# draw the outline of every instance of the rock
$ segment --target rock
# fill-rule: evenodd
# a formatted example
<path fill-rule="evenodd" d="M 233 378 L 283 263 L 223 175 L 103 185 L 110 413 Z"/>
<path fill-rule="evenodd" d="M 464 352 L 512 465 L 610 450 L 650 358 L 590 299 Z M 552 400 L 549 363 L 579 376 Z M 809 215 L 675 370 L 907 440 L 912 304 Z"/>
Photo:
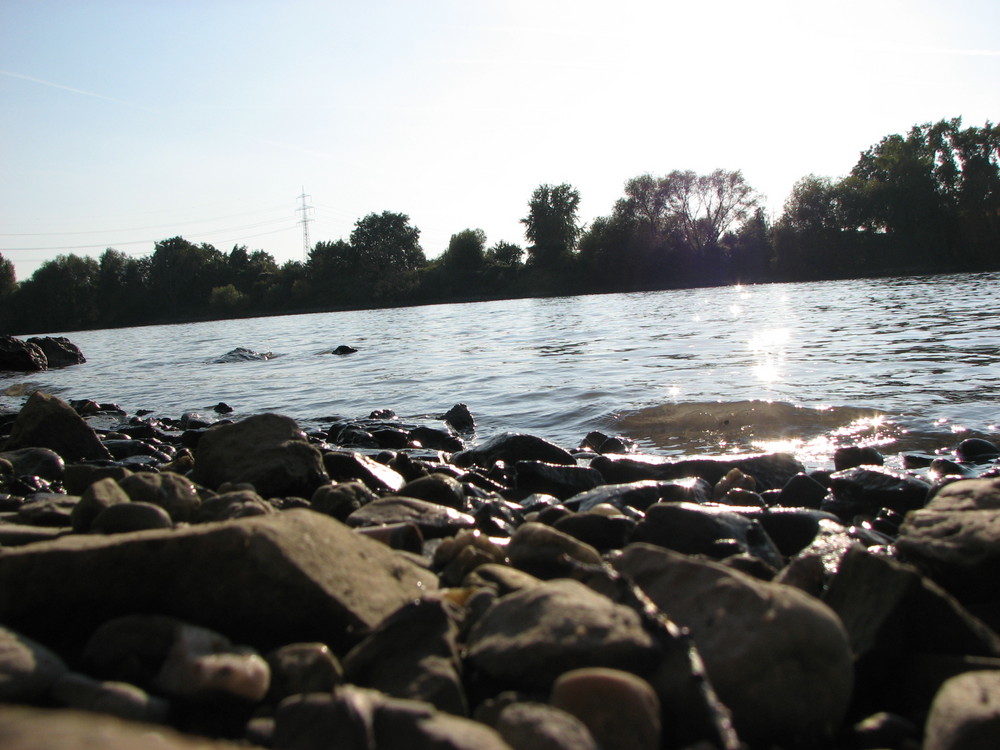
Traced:
<path fill-rule="evenodd" d="M 804 473 L 800 473 L 793 476 L 782 488 L 779 495 L 778 504 L 783 507 L 799 507 L 815 509 L 819 509 L 828 492 L 827 488 L 814 478 Z"/>
<path fill-rule="evenodd" d="M 306 693 L 330 693 L 339 685 L 343 683 L 343 666 L 324 643 L 294 643 L 283 646 L 268 653 L 265 657 L 270 669 L 271 681 L 267 699 L 275 705 L 288 696 Z"/>
<path fill-rule="evenodd" d="M 201 504 L 201 500 L 193 484 L 187 477 L 171 472 L 156 473 L 152 472 L 138 472 L 119 480 L 119 486 L 128 496 L 132 502 L 148 503 L 163 508 L 174 522 L 188 522 L 194 518 Z"/>
<path fill-rule="evenodd" d="M 136 750 L 153 747 L 157 750 L 247 750 L 244 745 L 189 736 L 164 727 L 156 727 L 152 734 L 150 726 L 88 712 L 65 710 L 46 710 L 17 706 L 0 706 L 0 745 L 6 750 L 73 750 L 85 748 L 99 748 L 103 750 Z"/>
<path fill-rule="evenodd" d="M 506 559 L 505 551 L 479 530 L 464 530 L 455 535 L 443 540 L 434 551 L 432 568 L 440 572 L 441 581 L 447 585 L 456 586 L 460 585 L 466 576 L 481 565 L 503 563 Z"/>
<path fill-rule="evenodd" d="M 78 347 L 65 337 L 33 337 L 26 340 L 29 345 L 34 344 L 43 352 L 47 361 L 48 368 L 60 368 L 85 363 L 86 359 Z"/>
<path fill-rule="evenodd" d="M 385 620 L 363 641 L 352 649 L 343 660 L 346 681 L 356 685 L 375 689 L 393 697 L 424 701 L 443 711 L 458 715 L 467 715 L 468 706 L 461 678 L 461 663 L 457 641 L 458 627 L 445 602 L 431 599 L 422 599 L 406 605 Z"/>
<path fill-rule="evenodd" d="M 601 552 L 620 549 L 626 546 L 636 525 L 636 520 L 620 514 L 610 515 L 593 510 L 570 514 L 554 522 L 553 528 L 593 547 Z"/>
<path fill-rule="evenodd" d="M 490 586 L 495 587 L 501 596 L 517 591 L 534 587 L 541 584 L 542 580 L 527 573 L 503 564 L 487 563 L 478 566 L 466 576 L 462 583 L 467 586 Z"/>
<path fill-rule="evenodd" d="M 1000 516 L 1000 478 L 956 481 L 941 488 L 925 508 L 907 514 L 901 526 L 896 544 L 901 558 L 915 565 L 963 602 L 976 603 L 1000 600 Z"/>
<path fill-rule="evenodd" d="M 960 443 L 957 447 L 955 452 L 959 461 L 978 464 L 988 463 L 1000 457 L 1000 448 L 996 444 L 981 438 L 968 438 Z"/>
<path fill-rule="evenodd" d="M 36 448 L 30 447 L 0 453 L 0 458 L 10 462 L 13 475 L 19 476 L 36 476 L 53 481 L 63 480 L 66 468 L 63 459 L 53 450 L 46 448 Z M 81 493 L 70 490 L 74 494 Z"/>
<path fill-rule="evenodd" d="M 744 741 L 776 743 L 787 741 L 807 746 L 833 736 L 845 716 L 852 691 L 852 660 L 847 635 L 836 614 L 828 606 L 792 587 L 760 581 L 720 565 L 645 544 L 631 544 L 612 562 L 616 569 L 638 585 L 668 617 L 691 632 L 710 679 L 720 699 L 731 710 L 736 731 Z"/>
<path fill-rule="evenodd" d="M 920 731 L 914 723 L 899 715 L 883 711 L 872 715 L 855 724 L 851 729 L 848 736 L 852 747 L 862 748 L 919 747 Z"/>
<path fill-rule="evenodd" d="M 570 535 L 543 524 L 535 522 L 528 522 L 521 525 L 513 535 L 507 549 L 512 566 L 540 578 L 555 578 L 565 576 L 572 567 L 572 561 L 592 565 L 599 565 L 601 561 L 600 553 L 593 547 Z"/>
<path fill-rule="evenodd" d="M 464 491 L 460 482 L 446 474 L 438 472 L 407 482 L 399 491 L 399 495 L 435 503 L 461 511 L 466 510 L 466 503 Z"/>
<path fill-rule="evenodd" d="M 835 449 L 833 458 L 836 472 L 862 466 L 884 466 L 884 458 L 878 450 L 870 446 L 846 446 Z"/>
<path fill-rule="evenodd" d="M 658 750 L 660 746 L 660 707 L 657 695 L 649 683 L 634 674 L 610 669 L 588 668 L 572 670 L 561 675 L 554 683 L 550 699 L 553 706 L 574 715 L 584 723 L 602 750 Z"/>
<path fill-rule="evenodd" d="M 326 484 L 319 487 L 313 494 L 310 500 L 311 509 L 344 522 L 351 513 L 376 499 L 377 496 L 362 483 L 358 481 L 349 481 L 332 484 Z"/>
<path fill-rule="evenodd" d="M 600 504 L 610 504 L 620 508 L 629 507 L 644 511 L 651 505 L 657 502 L 674 502 L 687 501 L 697 503 L 707 502 L 711 496 L 711 486 L 699 479 L 691 482 L 644 480 L 620 484 L 604 484 L 565 500 L 566 507 L 580 511 L 586 511 Z"/>
<path fill-rule="evenodd" d="M 408 441 L 415 445 L 432 450 L 440 450 L 448 452 L 454 452 L 461 451 L 464 447 L 462 440 L 449 432 L 425 426 L 416 426 L 407 432 Z"/>
<path fill-rule="evenodd" d="M 219 414 L 229 414 L 233 412 L 234 408 L 228 404 L 224 402 L 220 402 L 213 407 L 212 408 L 213 411 Z"/>
<path fill-rule="evenodd" d="M 200 624 L 260 649 L 297 641 L 320 641 L 345 651 L 405 603 L 436 587 L 436 578 L 380 544 L 355 533 L 339 522 L 309 510 L 289 510 L 282 513 L 166 531 L 150 531 L 109 537 L 73 535 L 0 553 L 0 621 L 48 644 L 80 642 L 94 628 L 111 618 L 138 612 L 156 612 Z"/>
<path fill-rule="evenodd" d="M 276 512 L 275 508 L 252 490 L 233 490 L 209 498 L 201 502 L 193 518 L 195 523 L 203 523 L 271 514 Z"/>
<path fill-rule="evenodd" d="M 888 508 L 903 513 L 923 507 L 927 500 L 931 485 L 915 477 L 881 470 L 858 467 L 832 474 L 830 478 L 833 500 L 824 503 L 820 509 L 834 513 L 846 522 L 850 522 L 856 515 L 863 514 L 875 515 L 881 508 Z"/>
<path fill-rule="evenodd" d="M 173 522 L 170 516 L 161 506 L 143 502 L 127 502 L 110 505 L 99 512 L 90 523 L 88 531 L 94 534 L 119 534 L 157 529 L 169 529 L 173 527 Z"/>
<path fill-rule="evenodd" d="M 222 694 L 250 702 L 260 701 L 266 694 L 269 686 L 270 672 L 266 662 L 249 647 L 235 647 L 224 635 L 173 618 L 144 615 L 133 615 L 107 621 L 95 631 L 85 646 L 83 658 L 97 673 L 115 679 L 126 680 L 167 695 L 192 700 L 212 698 Z"/>
<path fill-rule="evenodd" d="M 357 349 L 347 345 L 339 345 L 339 346 L 329 352 L 329 353 L 340 356 L 355 353 L 358 351 Z"/>
<path fill-rule="evenodd" d="M 1000 734 L 1000 671 L 977 671 L 954 677 L 945 683 L 935 698 L 926 722 L 923 750 L 996 750 Z"/>
<path fill-rule="evenodd" d="M 591 462 L 591 466 L 601 472 L 608 484 L 625 483 L 643 480 L 657 480 L 666 481 L 691 477 L 700 477 L 714 485 L 734 468 L 745 474 L 753 477 L 759 491 L 782 488 L 791 477 L 804 471 L 802 464 L 790 454 L 776 453 L 733 459 L 692 459 L 675 461 L 658 456 L 599 456 Z"/>
<path fill-rule="evenodd" d="M 70 527 L 72 523 L 71 518 L 73 509 L 80 500 L 79 497 L 53 493 L 37 493 L 28 497 L 18 510 L 16 517 L 17 522 L 28 525 L 54 527 Z"/>
<path fill-rule="evenodd" d="M 476 426 L 474 418 L 468 406 L 463 403 L 456 404 L 443 415 L 442 419 L 458 432 L 467 434 L 475 432 Z"/>
<path fill-rule="evenodd" d="M 137 686 L 124 682 L 100 681 L 79 673 L 70 672 L 58 679 L 52 687 L 53 700 L 60 705 L 68 708 L 105 714 L 136 722 L 161 723 L 166 720 L 169 712 L 169 703 L 162 698 L 151 695 Z"/>
<path fill-rule="evenodd" d="M 463 529 L 471 529 L 476 527 L 476 521 L 472 516 L 438 504 L 412 498 L 396 496 L 388 496 L 376 500 L 351 513 L 346 520 L 347 525 L 358 527 L 405 523 L 415 525 L 427 539 L 452 535 Z"/>
<path fill-rule="evenodd" d="M 658 503 L 648 508 L 644 519 L 637 526 L 631 538 L 636 542 L 646 542 L 687 554 L 704 554 L 718 559 L 743 552 L 755 555 L 777 568 L 784 566 L 781 554 L 760 523 L 739 513 L 732 512 L 727 506 L 704 506 L 691 503 Z"/>
<path fill-rule="evenodd" d="M 533 702 L 515 702 L 501 709 L 494 726 L 503 739 L 515 750 L 601 750 L 585 724 L 577 717 L 552 705 Z"/>
<path fill-rule="evenodd" d="M 55 396 L 35 392 L 27 401 L 20 411 L 14 423 L 4 449 L 8 451 L 32 447 L 48 448 L 56 452 L 65 462 L 110 459 L 110 454 L 100 441 L 92 428 L 64 401 Z"/>
<path fill-rule="evenodd" d="M 272 359 L 277 356 L 270 352 L 260 352 L 244 347 L 237 347 L 215 359 L 214 363 L 221 364 L 248 361 L 262 361 Z"/>
<path fill-rule="evenodd" d="M 540 461 L 526 461 L 522 460 L 515 463 L 515 475 L 517 489 L 528 494 L 537 493 L 549 494 L 560 499 L 566 499 L 592 489 L 603 483 L 603 477 L 598 471 L 589 467 L 554 464 Z"/>
<path fill-rule="evenodd" d="M 62 658 L 45 646 L 5 627 L 0 626 L 0 702 L 32 702 L 44 698 L 52 686 L 68 669 Z"/>
<path fill-rule="evenodd" d="M 36 372 L 46 370 L 48 366 L 47 360 L 44 353 L 37 345 L 28 343 L 9 335 L 0 335 L 0 371 Z"/>
<path fill-rule="evenodd" d="M 508 432 L 494 436 L 475 448 L 466 449 L 452 456 L 452 463 L 461 467 L 480 466 L 488 469 L 499 460 L 512 464 L 518 461 L 539 461 L 568 466 L 576 466 L 576 460 L 569 452 L 541 438 L 526 434 Z"/>
<path fill-rule="evenodd" d="M 190 478 L 195 482 L 215 490 L 225 482 L 251 484 L 262 497 L 287 496 L 309 497 L 321 485 L 328 481 L 320 452 L 308 441 L 293 419 L 275 414 L 262 414 L 249 417 L 239 422 L 212 426 L 202 436 L 195 450 L 195 466 Z"/>
<path fill-rule="evenodd" d="M 587 666 L 601 666 L 639 673 L 647 673 L 656 667 L 660 656 L 659 647 L 642 625 L 639 615 L 631 608 L 615 603 L 573 579 L 557 579 L 502 597 L 495 602 L 474 625 L 467 640 L 468 659 L 489 676 L 507 686 L 529 690 L 546 690 L 566 670 Z"/>
<path fill-rule="evenodd" d="M 9 523 L 0 523 L 0 548 L 22 546 L 41 541 L 49 541 L 65 534 L 69 530 L 63 527 L 40 527 Z"/>
<path fill-rule="evenodd" d="M 127 467 L 113 465 L 101 465 L 78 463 L 66 466 L 63 481 L 64 490 L 72 494 L 83 495 L 88 487 L 95 482 L 105 478 L 109 478 L 118 481 L 132 473 Z"/>
<path fill-rule="evenodd" d="M 889 710 L 906 715 L 925 712 L 926 704 L 914 703 L 909 697 L 915 693 L 912 686 L 927 680 L 915 669 L 901 669 L 901 665 L 916 663 L 917 656 L 925 654 L 1000 657 L 1000 637 L 971 615 L 947 593 L 912 567 L 882 556 L 873 555 L 858 547 L 847 549 L 824 596 L 824 602 L 836 612 L 847 632 L 856 663 L 855 704 L 861 713 Z"/>
<path fill-rule="evenodd" d="M 323 464 L 330 479 L 336 482 L 346 482 L 359 481 L 375 493 L 398 492 L 405 483 L 403 476 L 391 468 L 364 455 L 356 452 L 334 451 L 323 454 Z"/>

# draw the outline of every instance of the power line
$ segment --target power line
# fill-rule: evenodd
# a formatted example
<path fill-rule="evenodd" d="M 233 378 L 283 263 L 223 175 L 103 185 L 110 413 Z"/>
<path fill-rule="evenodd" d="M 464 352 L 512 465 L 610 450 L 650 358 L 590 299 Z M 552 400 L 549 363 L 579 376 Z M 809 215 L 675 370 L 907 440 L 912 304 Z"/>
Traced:
<path fill-rule="evenodd" d="M 306 204 L 306 200 L 311 197 L 304 193 L 304 186 L 303 191 L 299 198 L 301 202 L 295 212 L 301 212 L 302 215 L 298 222 L 302 225 L 303 237 L 303 263 L 307 262 L 310 249 L 309 231 L 308 224 L 312 220 L 308 214 L 312 207 Z"/>

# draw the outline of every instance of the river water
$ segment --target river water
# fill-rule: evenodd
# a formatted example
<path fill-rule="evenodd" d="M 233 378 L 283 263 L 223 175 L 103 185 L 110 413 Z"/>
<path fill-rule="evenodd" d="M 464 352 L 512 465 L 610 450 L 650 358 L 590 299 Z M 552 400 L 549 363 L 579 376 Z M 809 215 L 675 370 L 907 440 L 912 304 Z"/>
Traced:
<path fill-rule="evenodd" d="M 1000 273 L 781 284 L 489 302 L 289 316 L 69 333 L 88 359 L 85 365 L 27 375 L 0 373 L 0 407 L 17 408 L 34 388 L 67 398 L 117 402 L 130 414 L 141 408 L 172 418 L 225 401 L 235 408 L 234 418 L 266 411 L 288 414 L 307 426 L 328 424 L 333 416 L 362 417 L 377 408 L 393 408 L 402 418 L 431 419 L 459 401 L 467 403 L 478 421 L 478 440 L 504 430 L 526 431 L 573 447 L 592 429 L 631 435 L 643 449 L 669 454 L 715 454 L 776 449 L 794 450 L 810 465 L 825 465 L 837 444 L 872 443 L 886 452 L 945 449 L 971 434 L 1000 441 Z M 278 355 L 266 361 L 214 362 L 237 346 Z M 325 353 L 341 344 L 357 348 L 344 357 Z"/>

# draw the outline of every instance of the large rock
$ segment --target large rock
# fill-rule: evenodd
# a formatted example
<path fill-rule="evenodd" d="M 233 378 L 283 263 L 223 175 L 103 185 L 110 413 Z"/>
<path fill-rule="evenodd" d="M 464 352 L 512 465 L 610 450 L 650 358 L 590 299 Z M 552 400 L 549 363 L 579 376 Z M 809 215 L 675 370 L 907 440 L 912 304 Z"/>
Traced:
<path fill-rule="evenodd" d="M 33 372 L 46 370 L 48 365 L 45 355 L 37 345 L 31 344 L 9 335 L 0 335 L 0 370 L 27 372 Z"/>
<path fill-rule="evenodd" d="M 899 555 L 919 568 L 963 602 L 974 603 L 1000 600 L 1000 482 L 1000 478 L 962 480 L 943 486 L 924 509 L 909 513 L 901 526 L 897 544 Z"/>
<path fill-rule="evenodd" d="M 452 459 L 455 464 L 462 467 L 479 466 L 488 468 L 498 461 L 514 464 L 519 461 L 540 461 L 559 465 L 572 466 L 576 465 L 576 460 L 568 451 L 542 438 L 527 434 L 507 432 L 493 437 L 478 446 L 453 454 Z"/>
<path fill-rule="evenodd" d="M 110 459 L 111 455 L 101 442 L 94 431 L 76 412 L 69 404 L 56 396 L 35 392 L 27 401 L 16 418 L 4 449 L 8 451 L 32 447 L 48 448 L 56 452 L 67 462 L 92 459 Z"/>
<path fill-rule="evenodd" d="M 790 742 L 809 746 L 831 736 L 839 727 L 847 709 L 852 689 L 852 661 L 847 636 L 837 616 L 823 603 L 792 587 L 760 581 L 730 568 L 645 544 L 632 544 L 612 563 L 620 572 L 635 582 L 673 621 L 690 629 L 711 681 L 723 703 L 730 708 L 739 737 L 750 742 Z"/>
<path fill-rule="evenodd" d="M 293 511 L 167 531 L 149 531 L 105 537 L 75 535 L 18 549 L 0 551 L 0 621 L 46 643 L 80 642 L 97 626 L 114 617 L 140 612 L 169 615 L 222 632 L 235 641 L 263 648 L 298 641 L 321 641 L 343 650 L 357 642 L 388 615 L 436 585 L 436 578 L 377 542 L 362 537 L 331 518 L 306 510 Z"/>
<path fill-rule="evenodd" d="M 924 750 L 995 750 L 1000 744 L 1000 670 L 971 672 L 952 678 L 946 682 L 934 699 L 925 727 Z"/>
<path fill-rule="evenodd" d="M 804 472 L 804 466 L 791 454 L 775 453 L 728 459 L 697 459 L 673 460 L 658 456 L 645 455 L 637 456 L 599 456 L 591 462 L 591 466 L 601 472 L 607 483 L 626 483 L 644 480 L 655 480 L 666 481 L 690 477 L 700 477 L 714 485 L 734 468 L 754 478 L 758 490 L 780 489 L 796 474 Z"/>
<path fill-rule="evenodd" d="M 192 475 L 193 481 L 213 489 L 218 489 L 224 482 L 252 484 L 262 497 L 283 496 L 310 497 L 318 487 L 328 481 L 319 450 L 308 443 L 306 437 L 292 418 L 274 414 L 260 414 L 235 423 L 213 426 L 202 435 L 195 452 L 195 465 Z"/>
<path fill-rule="evenodd" d="M 67 666 L 59 656 L 46 647 L 24 636 L 0 626 L 0 702 L 31 702 L 45 697 L 55 682 L 68 671 Z"/>
<path fill-rule="evenodd" d="M 490 607 L 474 625 L 467 642 L 469 660 L 492 678 L 512 687 L 540 690 L 548 688 L 559 675 L 573 668 L 588 666 L 602 666 L 645 674 L 656 668 L 661 654 L 658 644 L 644 628 L 637 611 L 616 603 L 575 580 L 557 579 L 503 597 Z"/>
<path fill-rule="evenodd" d="M 65 337 L 47 337 L 32 337 L 27 340 L 28 344 L 37 346 L 45 355 L 49 368 L 60 368 L 85 363 L 86 359 L 78 346 Z"/>

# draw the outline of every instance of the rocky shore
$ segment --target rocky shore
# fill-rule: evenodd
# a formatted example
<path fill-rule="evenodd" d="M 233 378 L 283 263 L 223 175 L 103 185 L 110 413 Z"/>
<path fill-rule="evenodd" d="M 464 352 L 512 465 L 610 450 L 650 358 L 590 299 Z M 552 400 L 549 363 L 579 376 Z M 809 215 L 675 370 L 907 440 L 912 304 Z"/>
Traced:
<path fill-rule="evenodd" d="M 113 404 L 72 402 L 36 392 L 18 412 L 0 416 L 0 748 L 211 748 L 260 746 L 277 750 L 454 750 L 830 748 L 997 748 L 1000 719 L 1000 449 L 985 440 L 966 440 L 950 455 L 904 457 L 905 473 L 888 472 L 876 450 L 851 445 L 836 451 L 833 472 L 810 472 L 788 454 L 680 460 L 641 454 L 626 438 L 591 433 L 575 448 L 512 432 L 477 442 L 471 411 L 460 403 L 432 424 L 406 424 L 387 409 L 307 433 L 292 419 L 272 413 L 229 420 L 227 405 L 173 419 L 125 414 Z"/>

